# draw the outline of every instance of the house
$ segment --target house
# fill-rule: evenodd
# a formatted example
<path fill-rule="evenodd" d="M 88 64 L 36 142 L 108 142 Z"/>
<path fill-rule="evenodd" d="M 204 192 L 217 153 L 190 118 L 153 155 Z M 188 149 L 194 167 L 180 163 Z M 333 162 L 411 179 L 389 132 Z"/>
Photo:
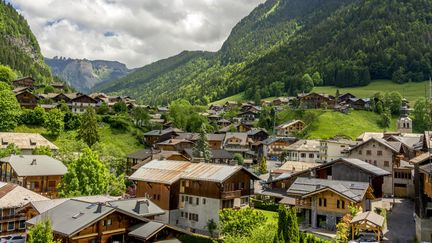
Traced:
<path fill-rule="evenodd" d="M 312 162 L 316 162 L 320 161 L 320 141 L 316 140 L 306 140 L 302 139 L 290 145 L 286 148 L 287 155 L 286 159 L 292 161 Z"/>
<path fill-rule="evenodd" d="M 272 136 L 261 142 L 262 146 L 262 153 L 266 158 L 270 158 L 273 160 L 277 160 L 278 158 L 282 153 L 284 151 L 292 144 L 296 142 L 298 139 L 294 137 L 274 137 Z"/>
<path fill-rule="evenodd" d="M 39 97 L 33 94 L 27 90 L 25 90 L 15 94 L 15 96 L 17 100 L 22 108 L 33 109 L 37 106 L 39 98 Z"/>
<path fill-rule="evenodd" d="M 259 114 L 259 113 L 253 110 L 249 110 L 245 111 L 239 114 L 238 116 L 242 118 L 240 119 L 244 122 L 253 122 L 258 118 Z"/>
<path fill-rule="evenodd" d="M 263 128 L 256 128 L 258 129 L 253 129 L 247 132 L 248 138 L 255 142 L 266 140 L 269 136 L 268 132 Z"/>
<path fill-rule="evenodd" d="M 248 151 L 249 151 L 249 143 L 247 133 L 242 133 L 236 132 L 232 133 L 230 132 L 226 132 L 223 147 L 226 150 L 233 153 L 244 153 Z"/>
<path fill-rule="evenodd" d="M 278 136 L 283 136 L 285 137 L 292 136 L 297 132 L 302 131 L 305 127 L 306 126 L 304 122 L 300 120 L 292 120 L 280 125 L 275 128 L 277 137 Z"/>
<path fill-rule="evenodd" d="M 353 109 L 358 110 L 368 110 L 370 107 L 370 99 L 368 98 L 351 98 L 347 101 L 346 101 Z"/>
<path fill-rule="evenodd" d="M 349 103 L 347 102 L 351 99 L 355 99 L 356 97 L 356 96 L 350 93 L 344 93 L 346 94 L 342 94 L 337 97 L 335 98 L 337 98 L 337 102 L 340 103 L 344 102 L 345 103 Z"/>
<path fill-rule="evenodd" d="M 258 177 L 241 166 L 217 165 L 219 164 L 185 162 L 181 161 L 163 161 L 153 160 L 140 168 L 133 174 L 128 179 L 135 181 L 137 185 L 137 196 L 149 195 L 155 203 L 167 213 L 154 219 L 198 233 L 203 233 L 208 234 L 207 224 L 209 220 L 213 220 L 217 225 L 219 221 L 218 211 L 223 208 L 237 208 L 249 205 L 249 199 L 253 192 L 253 180 L 259 180 Z"/>
<path fill-rule="evenodd" d="M 230 110 L 236 107 L 238 107 L 238 103 L 235 101 L 227 101 L 223 106 L 223 108 L 226 112 L 226 110 Z"/>
<path fill-rule="evenodd" d="M 352 147 L 358 144 L 359 142 L 354 141 L 346 139 L 330 139 L 328 140 L 321 140 L 320 143 L 320 162 L 330 162 L 330 161 L 348 156 L 348 150 Z"/>
<path fill-rule="evenodd" d="M 69 105 L 72 112 L 76 114 L 81 114 L 85 112 L 85 110 L 89 107 L 93 107 L 94 109 L 98 103 L 96 100 L 87 95 L 83 94 L 81 95 L 76 96 L 78 97 L 73 98 L 69 101 Z"/>
<path fill-rule="evenodd" d="M 369 211 L 371 207 L 370 200 L 374 199 L 373 191 L 368 182 L 342 181 L 310 178 L 298 177 L 287 191 L 287 195 L 296 198 L 294 207 L 296 207 L 304 219 L 304 223 L 310 225 L 314 228 L 320 227 L 332 230 L 336 230 L 336 225 L 345 214 L 349 213 L 349 206 L 354 205 L 358 207 L 360 212 Z"/>
<path fill-rule="evenodd" d="M 218 112 L 222 111 L 223 107 L 221 105 L 213 104 L 209 106 L 209 110 L 216 111 L 214 112 Z"/>
<path fill-rule="evenodd" d="M 129 176 L 132 172 L 132 167 L 136 166 L 138 164 L 145 164 L 142 162 L 147 162 L 151 160 L 155 151 L 154 151 L 151 149 L 145 149 L 127 155 L 127 166 L 126 164 L 127 173 Z"/>
<path fill-rule="evenodd" d="M 4 182 L 12 182 L 33 191 L 48 197 L 57 197 L 57 187 L 63 177 L 67 171 L 67 167 L 60 161 L 46 155 L 12 155 L 0 159 L 0 180 Z"/>
<path fill-rule="evenodd" d="M 176 135 L 175 139 L 177 139 L 181 140 L 182 139 L 187 140 L 194 143 L 197 141 L 198 141 L 199 137 L 199 133 L 180 132 L 176 133 Z"/>
<path fill-rule="evenodd" d="M 299 94 L 297 98 L 301 104 L 305 105 L 308 108 L 315 108 L 315 109 L 324 107 L 324 103 L 325 104 L 329 107 L 333 107 L 335 105 L 335 101 L 334 97 L 327 94 L 320 94 L 312 92 L 313 93 L 303 94 Z"/>
<path fill-rule="evenodd" d="M 237 128 L 238 132 L 245 133 L 253 129 L 254 125 L 253 122 L 242 121 L 238 124 Z"/>
<path fill-rule="evenodd" d="M 225 135 L 226 134 L 207 134 L 207 137 L 208 143 L 211 149 L 217 150 L 222 149 L 224 143 Z"/>
<path fill-rule="evenodd" d="M 272 178 L 279 178 L 279 176 L 283 175 L 281 178 L 288 175 L 288 174 L 291 175 L 297 172 L 300 172 L 309 170 L 320 165 L 319 163 L 304 162 L 294 161 L 288 161 L 284 163 L 278 168 L 273 170 L 271 170 L 271 177 L 268 181 L 273 181 L 274 179 Z"/>
<path fill-rule="evenodd" d="M 25 224 L 26 218 L 24 213 L 19 212 L 19 209 L 29 203 L 35 201 L 47 200 L 49 199 L 35 192 L 29 190 L 21 186 L 11 183 L 0 182 L 0 211 L 1 215 L 0 228 L 0 235 L 23 234 L 26 230 L 26 226 Z"/>
<path fill-rule="evenodd" d="M 235 165 L 234 156 L 229 152 L 225 150 L 221 149 L 212 149 L 210 150 L 211 154 L 211 159 L 210 163 L 216 164 L 220 164 Z M 184 152 L 186 156 L 187 157 L 192 161 L 198 161 L 199 163 L 199 158 L 196 158 L 193 154 L 193 149 L 185 149 Z"/>
<path fill-rule="evenodd" d="M 432 242 L 432 161 L 432 157 L 428 149 L 430 142 L 425 146 L 427 150 L 422 154 L 410 160 L 410 164 L 414 165 L 414 181 L 415 195 L 414 197 L 415 209 L 416 240 L 420 241 L 427 242 Z M 431 132 L 425 132 L 426 136 Z M 430 138 L 427 139 L 430 141 Z"/>
<path fill-rule="evenodd" d="M 164 214 L 165 212 L 147 198 L 135 198 L 133 199 L 119 200 L 100 203 L 94 203 L 82 201 L 75 199 L 67 200 L 56 206 L 25 222 L 29 226 L 35 225 L 39 222 L 48 219 L 52 222 L 52 228 L 55 239 L 64 242 L 71 242 L 75 243 L 84 242 L 134 242 L 128 234 L 138 228 L 153 222 L 152 219 L 158 215 Z"/>
<path fill-rule="evenodd" d="M 64 90 L 65 88 L 65 84 L 63 83 L 57 82 L 59 83 L 55 83 L 49 84 L 54 88 L 60 90 Z"/>
<path fill-rule="evenodd" d="M 16 88 L 17 87 L 25 87 L 33 89 L 36 81 L 31 77 L 25 77 L 12 81 L 12 85 Z"/>
<path fill-rule="evenodd" d="M 0 132 L 0 148 L 7 148 L 7 146 L 13 144 L 18 147 L 21 151 L 23 155 L 31 155 L 33 151 L 36 147 L 44 146 L 48 146 L 52 151 L 52 152 L 56 152 L 59 148 L 41 135 L 37 133 L 20 133 L 4 132 Z"/>
<path fill-rule="evenodd" d="M 275 106 L 281 106 L 288 105 L 290 100 L 288 97 L 278 97 L 280 98 L 276 98 L 272 100 L 272 105 Z"/>
<path fill-rule="evenodd" d="M 149 145 L 153 145 L 160 142 L 175 138 L 177 136 L 178 130 L 170 128 L 162 130 L 154 130 L 144 133 L 144 141 Z"/>
<path fill-rule="evenodd" d="M 365 161 L 389 172 L 394 173 L 393 177 L 388 177 L 384 178 L 383 191 L 385 195 L 394 195 L 397 197 L 410 197 L 414 196 L 414 186 L 412 178 L 412 168 L 409 167 L 408 163 L 403 160 L 404 156 L 401 143 L 397 142 L 387 141 L 381 138 L 376 138 L 374 137 L 366 141 L 355 146 L 348 151 L 348 158 L 356 158 Z"/>
<path fill-rule="evenodd" d="M 169 139 L 162 142 L 157 143 L 156 146 L 159 149 L 165 151 L 178 151 L 180 152 L 184 150 L 184 149 L 191 148 L 194 146 L 194 143 L 188 140 L 184 139 Z"/>
<path fill-rule="evenodd" d="M 232 124 L 231 121 L 228 120 L 223 118 L 223 119 L 218 120 L 216 123 L 218 126 L 227 127 L 228 127 Z"/>

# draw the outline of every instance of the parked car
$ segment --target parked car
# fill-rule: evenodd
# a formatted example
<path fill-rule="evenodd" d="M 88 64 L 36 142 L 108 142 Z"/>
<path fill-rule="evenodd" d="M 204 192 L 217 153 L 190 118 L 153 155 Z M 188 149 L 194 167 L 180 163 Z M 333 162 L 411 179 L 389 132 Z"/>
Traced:
<path fill-rule="evenodd" d="M 0 243 L 24 243 L 25 241 L 25 237 L 20 235 L 16 235 L 12 236 L 8 236 L 0 238 Z"/>

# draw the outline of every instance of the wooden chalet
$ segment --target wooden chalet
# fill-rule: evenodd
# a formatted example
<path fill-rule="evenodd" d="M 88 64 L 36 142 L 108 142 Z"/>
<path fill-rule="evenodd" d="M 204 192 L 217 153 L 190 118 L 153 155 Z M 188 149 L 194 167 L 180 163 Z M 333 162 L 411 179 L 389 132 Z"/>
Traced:
<path fill-rule="evenodd" d="M 258 128 L 260 129 L 253 129 L 247 132 L 247 137 L 255 142 L 266 140 L 269 136 L 269 133 L 265 130 L 267 129 Z"/>
<path fill-rule="evenodd" d="M 335 101 L 334 97 L 327 94 L 322 94 L 311 92 L 313 93 L 303 94 L 299 94 L 298 97 L 299 102 L 303 104 L 307 107 L 309 108 L 313 108 L 317 109 L 318 108 L 322 108 L 324 103 L 326 103 L 328 107 L 332 107 L 335 105 Z"/>
<path fill-rule="evenodd" d="M 19 103 L 21 107 L 29 109 L 34 109 L 38 104 L 39 97 L 35 95 L 29 91 L 27 90 L 25 90 L 15 94 L 16 98 Z"/>
<path fill-rule="evenodd" d="M 168 151 L 178 151 L 180 152 L 184 150 L 185 149 L 192 148 L 194 145 L 194 143 L 188 140 L 184 139 L 169 139 L 162 142 L 156 144 L 156 146 L 159 150 Z"/>
<path fill-rule="evenodd" d="M 33 89 L 36 81 L 31 77 L 25 77 L 12 81 L 12 85 L 15 87 L 25 87 Z"/>
<path fill-rule="evenodd" d="M 224 140 L 225 138 L 225 134 L 208 134 L 207 137 L 208 142 L 211 149 L 216 149 L 214 150 L 222 149 Z"/>
<path fill-rule="evenodd" d="M 87 108 L 90 107 L 96 107 L 96 106 L 98 102 L 94 99 L 87 95 L 83 94 L 81 94 L 76 97 L 71 99 L 69 102 L 70 108 L 73 113 L 79 114 L 84 113 Z"/>
<path fill-rule="evenodd" d="M 177 129 L 167 128 L 169 129 L 159 130 L 154 130 L 144 133 L 144 138 L 145 142 L 149 145 L 151 145 L 168 140 L 177 137 L 177 133 L 181 131 L 175 130 Z"/>
<path fill-rule="evenodd" d="M 368 98 L 350 98 L 350 99 L 346 101 L 353 109 L 358 110 L 368 110 L 370 107 L 370 99 Z"/>
<path fill-rule="evenodd" d="M 297 132 L 302 131 L 306 126 L 306 125 L 303 121 L 299 120 L 292 120 L 290 121 L 289 121 L 276 127 L 276 132 L 277 136 L 284 136 L 284 137 L 288 136 L 292 136 Z"/>
<path fill-rule="evenodd" d="M 356 96 L 350 93 L 345 93 L 343 94 L 342 94 L 337 97 L 337 101 L 338 103 L 342 103 L 343 102 L 348 103 L 350 99 L 355 99 L 356 97 Z"/>

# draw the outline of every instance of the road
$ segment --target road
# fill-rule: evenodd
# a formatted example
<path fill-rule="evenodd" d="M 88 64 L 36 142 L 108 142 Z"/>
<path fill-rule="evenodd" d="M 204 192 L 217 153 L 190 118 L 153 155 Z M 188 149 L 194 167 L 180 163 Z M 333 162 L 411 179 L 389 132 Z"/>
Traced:
<path fill-rule="evenodd" d="M 415 242 L 415 222 L 413 216 L 414 208 L 414 204 L 411 200 L 407 199 L 396 199 L 395 205 L 392 210 L 392 212 L 387 212 L 388 232 L 384 236 L 387 240 L 384 242 L 401 243 Z"/>

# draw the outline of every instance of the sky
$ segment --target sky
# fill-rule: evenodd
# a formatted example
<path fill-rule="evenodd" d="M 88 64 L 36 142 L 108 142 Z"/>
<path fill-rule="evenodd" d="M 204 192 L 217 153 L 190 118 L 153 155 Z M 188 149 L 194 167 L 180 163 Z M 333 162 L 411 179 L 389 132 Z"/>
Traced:
<path fill-rule="evenodd" d="M 27 20 L 40 45 L 43 55 L 47 57 L 61 56 L 65 57 L 110 60 L 119 61 L 126 64 L 129 68 L 139 67 L 152 62 L 175 55 L 184 50 L 195 50 L 218 51 L 236 23 L 246 16 L 260 3 L 265 0 L 29 0 L 9 0 L 13 5 Z"/>

